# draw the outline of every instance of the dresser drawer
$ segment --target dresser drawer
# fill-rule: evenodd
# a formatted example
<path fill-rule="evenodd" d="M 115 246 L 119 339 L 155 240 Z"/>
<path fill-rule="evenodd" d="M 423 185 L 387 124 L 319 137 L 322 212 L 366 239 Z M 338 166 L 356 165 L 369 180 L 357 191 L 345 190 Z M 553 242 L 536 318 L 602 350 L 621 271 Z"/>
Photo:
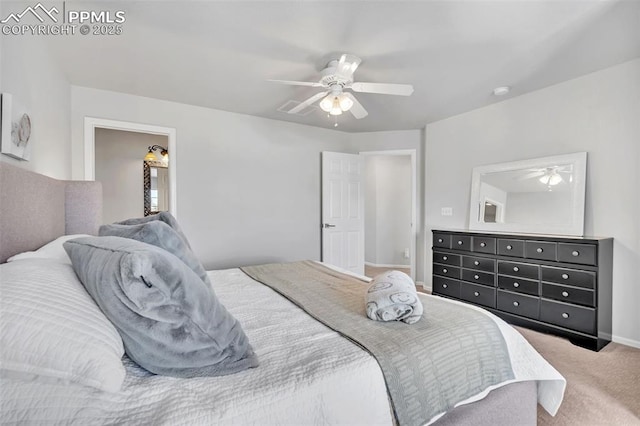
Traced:
<path fill-rule="evenodd" d="M 595 272 L 577 270 L 565 268 L 559 268 L 544 266 L 543 265 L 541 273 L 543 281 L 558 283 L 568 285 L 582 287 L 591 289 L 595 289 L 596 276 Z"/>
<path fill-rule="evenodd" d="M 595 334 L 595 309 L 583 307 L 542 299 L 540 309 L 540 320 L 563 327 L 591 334 Z"/>
<path fill-rule="evenodd" d="M 496 238 L 474 236 L 472 243 L 472 248 L 474 252 L 486 253 L 491 254 L 496 254 Z"/>
<path fill-rule="evenodd" d="M 556 243 L 552 242 L 534 241 L 525 241 L 525 257 L 528 258 L 544 260 L 550 260 L 555 261 L 557 256 L 556 252 L 557 248 Z"/>
<path fill-rule="evenodd" d="M 460 278 L 460 268 L 454 266 L 435 264 L 433 266 L 433 274 L 456 279 Z"/>
<path fill-rule="evenodd" d="M 558 243 L 557 253 L 558 261 L 563 262 L 581 264 L 591 265 L 595 266 L 597 263 L 596 246 L 591 244 Z"/>
<path fill-rule="evenodd" d="M 504 239 L 497 239 L 497 254 L 501 255 L 519 257 L 524 257 L 524 240 Z"/>
<path fill-rule="evenodd" d="M 462 256 L 462 266 L 466 268 L 478 270 L 491 273 L 495 272 L 495 268 L 496 262 L 494 259 L 490 259 L 486 258 L 470 256 Z"/>
<path fill-rule="evenodd" d="M 589 290 L 553 284 L 543 283 L 542 286 L 542 297 L 558 300 L 570 303 L 574 303 L 591 307 L 595 307 L 595 293 L 593 290 Z"/>
<path fill-rule="evenodd" d="M 460 282 L 457 280 L 434 276 L 433 279 L 433 293 L 446 295 L 457 298 L 460 298 Z"/>
<path fill-rule="evenodd" d="M 496 307 L 495 298 L 496 297 L 495 288 L 490 288 L 485 286 L 481 286 L 463 282 L 460 282 L 460 298 L 467 301 L 489 307 L 494 308 Z"/>
<path fill-rule="evenodd" d="M 498 273 L 503 275 L 507 275 L 526 278 L 535 280 L 539 279 L 539 265 L 520 263 L 521 262 L 498 261 Z"/>
<path fill-rule="evenodd" d="M 539 294 L 539 281 L 530 280 L 514 277 L 508 276 L 498 275 L 498 287 L 501 289 L 538 296 Z"/>
<path fill-rule="evenodd" d="M 451 248 L 453 249 L 470 251 L 471 249 L 471 245 L 472 237 L 468 236 L 452 235 Z"/>
<path fill-rule="evenodd" d="M 433 246 L 436 247 L 451 249 L 451 234 L 442 233 L 438 233 L 434 232 L 433 235 Z"/>
<path fill-rule="evenodd" d="M 462 269 L 462 273 L 461 278 L 466 281 L 472 282 L 478 284 L 486 285 L 491 287 L 495 286 L 495 274 L 491 273 L 483 272 L 467 269 Z"/>
<path fill-rule="evenodd" d="M 538 319 L 539 313 L 539 306 L 540 300 L 539 298 L 522 294 L 509 292 L 502 290 L 498 290 L 497 299 L 497 308 L 500 310 L 511 313 L 534 319 Z"/>
<path fill-rule="evenodd" d="M 459 255 L 447 253 L 437 252 L 433 252 L 433 262 L 436 263 L 445 264 L 449 265 L 460 266 L 461 262 L 461 256 Z"/>

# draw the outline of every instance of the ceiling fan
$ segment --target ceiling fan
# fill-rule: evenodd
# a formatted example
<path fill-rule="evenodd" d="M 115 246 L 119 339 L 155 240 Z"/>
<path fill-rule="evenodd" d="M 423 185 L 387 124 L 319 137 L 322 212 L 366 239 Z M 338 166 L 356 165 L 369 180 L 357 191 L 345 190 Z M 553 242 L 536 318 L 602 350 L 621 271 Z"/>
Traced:
<path fill-rule="evenodd" d="M 571 181 L 572 166 L 570 164 L 565 166 L 555 166 L 536 169 L 528 169 L 528 173 L 520 177 L 519 180 L 524 180 L 537 178 L 542 184 L 554 186 L 566 180 L 561 174 L 570 174 L 566 177 Z"/>
<path fill-rule="evenodd" d="M 337 116 L 349 110 L 357 120 L 365 117 L 369 114 L 352 93 L 344 91 L 349 88 L 355 92 L 408 96 L 413 93 L 413 86 L 409 84 L 354 82 L 353 75 L 362 60 L 356 56 L 349 54 L 343 54 L 339 59 L 330 61 L 322 71 L 320 80 L 316 82 L 277 80 L 269 80 L 269 81 L 291 85 L 321 87 L 327 90 L 318 93 L 305 100 L 287 112 L 292 115 L 299 112 L 316 102 L 320 101 L 320 108 L 331 115 Z"/>

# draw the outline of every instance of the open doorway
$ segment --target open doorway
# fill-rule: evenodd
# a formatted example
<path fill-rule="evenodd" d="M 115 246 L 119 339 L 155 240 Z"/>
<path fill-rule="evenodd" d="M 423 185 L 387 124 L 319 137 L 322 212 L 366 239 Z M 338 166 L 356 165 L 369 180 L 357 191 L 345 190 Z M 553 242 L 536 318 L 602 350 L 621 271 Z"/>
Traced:
<path fill-rule="evenodd" d="M 139 182 L 139 194 L 143 195 L 143 201 L 145 197 L 146 173 L 143 179 L 143 161 L 149 148 L 155 145 L 166 149 L 170 156 L 168 163 L 168 195 L 168 210 L 177 218 L 176 179 L 176 129 L 172 128 L 136 123 L 104 119 L 85 117 L 84 124 L 84 170 L 85 180 L 97 180 L 97 149 L 102 149 L 97 146 L 96 138 L 100 139 L 101 135 L 113 131 L 122 133 L 110 133 L 111 137 L 118 139 L 128 134 L 132 136 L 131 140 L 138 139 L 143 140 L 144 150 L 141 155 L 137 152 L 139 147 L 132 147 L 136 152 L 135 156 L 139 172 L 135 172 L 137 178 L 131 178 L 135 182 Z M 103 222 L 110 223 L 111 213 L 106 199 L 105 198 Z M 127 213 L 131 217 L 143 215 L 146 204 L 142 204 L 143 208 L 139 214 Z M 105 155 L 107 156 L 114 154 L 112 150 Z M 140 206 L 136 198 L 135 205 Z M 124 151 L 128 148 L 121 147 Z M 118 217 L 123 213 L 117 213 Z M 149 193 L 150 202 L 152 197 Z M 106 178 L 101 176 L 101 180 Z M 152 181 L 151 177 L 147 180 Z"/>
<path fill-rule="evenodd" d="M 102 182 L 103 194 L 103 223 L 111 223 L 145 215 L 150 208 L 145 208 L 145 202 L 154 206 L 156 211 L 168 211 L 168 176 L 166 167 L 149 167 L 144 159 L 149 147 L 158 146 L 167 148 L 168 144 L 168 136 L 101 128 L 95 128 L 95 180 Z"/>
<path fill-rule="evenodd" d="M 387 151 L 360 152 L 364 157 L 365 175 L 365 275 L 372 277 L 384 271 L 391 269 L 403 271 L 415 279 L 416 232 L 414 228 L 416 221 L 416 150 Z"/>

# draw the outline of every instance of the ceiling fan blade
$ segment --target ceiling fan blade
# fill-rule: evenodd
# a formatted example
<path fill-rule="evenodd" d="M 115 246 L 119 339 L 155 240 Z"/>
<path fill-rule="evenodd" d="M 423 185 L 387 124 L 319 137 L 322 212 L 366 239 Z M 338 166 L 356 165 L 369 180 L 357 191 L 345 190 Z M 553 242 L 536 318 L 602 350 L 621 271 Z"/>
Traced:
<path fill-rule="evenodd" d="M 315 102 L 319 100 L 328 94 L 328 91 L 324 91 L 316 94 L 304 101 L 299 104 L 287 112 L 290 114 L 294 114 L 297 113 Z"/>
<path fill-rule="evenodd" d="M 360 103 L 352 94 L 348 92 L 344 92 L 343 94 L 353 102 L 352 106 L 349 110 L 357 120 L 365 117 L 369 114 L 368 113 Z"/>
<path fill-rule="evenodd" d="M 306 86 L 317 87 L 322 87 L 322 84 L 318 82 L 309 82 L 295 81 L 279 80 L 269 79 L 267 81 L 285 84 L 290 85 Z"/>
<path fill-rule="evenodd" d="M 360 82 L 356 82 L 351 85 L 351 87 L 355 92 L 372 93 L 394 95 L 410 96 L 414 90 L 412 85 L 408 84 L 375 83 Z"/>

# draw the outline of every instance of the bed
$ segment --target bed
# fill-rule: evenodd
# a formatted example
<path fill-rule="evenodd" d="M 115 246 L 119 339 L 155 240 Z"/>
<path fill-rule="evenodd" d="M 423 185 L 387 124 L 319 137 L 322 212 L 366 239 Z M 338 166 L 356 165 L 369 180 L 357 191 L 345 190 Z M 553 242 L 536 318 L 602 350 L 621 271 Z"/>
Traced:
<path fill-rule="evenodd" d="M 490 317 L 502 334 L 514 373 L 508 379 L 491 385 L 416 423 L 399 414 L 403 402 L 394 399 L 389 379 L 381 369 L 383 362 L 329 324 L 323 323 L 275 289 L 249 276 L 248 270 L 233 269 L 206 272 L 212 287 L 220 301 L 242 326 L 260 361 L 260 366 L 227 376 L 182 378 L 151 374 L 125 355 L 120 360 L 124 381 L 117 391 L 108 391 L 67 380 L 46 379 L 36 374 L 15 373 L 4 359 L 12 343 L 3 331 L 0 385 L 0 413 L 2 423 L 112 424 L 135 423 L 170 424 L 463 424 L 535 424 L 537 403 L 554 415 L 562 400 L 566 381 L 512 327 L 480 309 L 425 294 L 420 295 L 426 311 L 443 302 L 452 309 L 469 309 Z M 35 250 L 63 235 L 96 234 L 101 221 L 101 189 L 99 183 L 58 181 L 0 162 L 0 263 L 19 253 Z M 41 287 L 42 273 L 13 277 L 6 273 L 0 277 L 4 281 L 25 279 L 24 289 L 34 285 L 33 293 L 52 292 L 31 315 L 36 316 L 56 297 L 57 287 Z M 342 279 L 367 288 L 367 278 L 349 276 L 329 266 L 311 262 L 320 270 L 331 270 L 332 279 Z M 48 260 L 27 259 L 33 269 L 58 270 L 69 276 L 71 269 Z M 3 312 L 2 325 L 5 330 L 19 325 L 7 323 L 9 316 Z M 32 301 L 23 300 L 27 308 Z"/>

